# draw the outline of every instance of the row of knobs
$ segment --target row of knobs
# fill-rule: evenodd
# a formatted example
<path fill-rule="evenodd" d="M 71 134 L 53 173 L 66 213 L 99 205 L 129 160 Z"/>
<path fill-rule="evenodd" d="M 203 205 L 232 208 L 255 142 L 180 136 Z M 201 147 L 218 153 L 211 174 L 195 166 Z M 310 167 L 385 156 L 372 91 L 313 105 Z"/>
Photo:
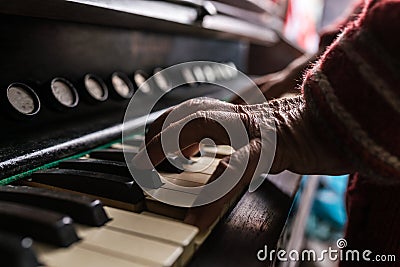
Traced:
<path fill-rule="evenodd" d="M 40 99 L 42 97 L 47 100 L 47 104 L 52 108 L 59 111 L 63 111 L 77 107 L 80 100 L 80 96 L 72 82 L 65 78 L 61 77 L 56 77 L 49 82 L 39 94 L 28 85 L 24 83 L 17 82 L 9 85 L 3 98 L 6 109 L 19 119 L 34 118 L 40 110 L 42 105 Z M 138 88 L 146 95 L 155 89 L 146 82 L 149 76 L 144 72 L 139 70 L 134 73 L 131 80 L 126 74 L 119 72 L 114 72 L 111 76 L 109 82 L 109 87 L 99 76 L 92 74 L 86 74 L 83 79 L 83 83 L 81 96 L 88 103 L 97 103 L 106 101 L 110 95 L 115 99 L 124 100 L 130 99 Z M 213 82 L 233 79 L 237 73 L 233 70 L 237 69 L 233 63 L 228 63 L 229 68 L 223 68 L 220 64 L 211 65 L 195 66 L 191 68 L 182 68 L 181 74 L 186 83 L 192 86 L 196 85 L 198 80 Z M 165 91 L 169 90 L 168 82 L 168 78 L 160 73 L 161 68 L 154 69 L 154 79 L 155 85 L 160 90 Z M 111 86 L 111 91 L 108 90 Z"/>

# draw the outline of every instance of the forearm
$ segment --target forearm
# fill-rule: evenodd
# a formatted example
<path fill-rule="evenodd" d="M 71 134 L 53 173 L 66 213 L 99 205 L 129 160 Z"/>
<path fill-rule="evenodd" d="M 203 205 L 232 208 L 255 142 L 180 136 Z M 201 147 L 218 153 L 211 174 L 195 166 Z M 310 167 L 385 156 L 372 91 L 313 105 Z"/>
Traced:
<path fill-rule="evenodd" d="M 318 123 L 310 106 L 306 105 L 305 98 L 301 95 L 295 97 L 278 99 L 273 101 L 269 101 L 268 105 L 272 112 L 272 115 L 277 133 L 277 147 L 272 172 L 276 173 L 285 169 L 302 174 L 326 174 L 333 175 L 349 173 L 355 171 L 355 166 L 343 156 L 341 149 L 325 134 L 321 134 Z"/>

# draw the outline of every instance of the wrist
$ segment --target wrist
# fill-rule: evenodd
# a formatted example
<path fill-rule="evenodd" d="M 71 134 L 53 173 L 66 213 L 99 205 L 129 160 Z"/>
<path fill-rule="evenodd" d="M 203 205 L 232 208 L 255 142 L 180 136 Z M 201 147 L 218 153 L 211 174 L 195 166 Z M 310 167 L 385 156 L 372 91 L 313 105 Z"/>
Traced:
<path fill-rule="evenodd" d="M 318 129 L 319 125 L 311 109 L 307 105 L 302 95 L 297 97 L 278 99 L 269 103 L 273 113 L 277 135 L 277 162 L 289 170 L 301 174 L 328 174 L 332 175 L 349 173 L 354 171 L 353 162 L 344 158 L 340 148 L 326 136 L 326 133 L 321 133 Z"/>

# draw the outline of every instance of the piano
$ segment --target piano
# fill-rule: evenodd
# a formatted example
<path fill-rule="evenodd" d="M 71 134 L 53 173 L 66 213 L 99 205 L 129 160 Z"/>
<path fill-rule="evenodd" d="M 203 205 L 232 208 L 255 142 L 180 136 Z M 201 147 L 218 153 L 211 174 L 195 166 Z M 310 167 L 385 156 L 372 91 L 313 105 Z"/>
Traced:
<path fill-rule="evenodd" d="M 194 226 L 182 223 L 187 209 L 160 203 L 143 192 L 130 175 L 123 156 L 123 148 L 133 157 L 143 142 L 144 132 L 139 129 L 156 118 L 168 108 L 191 98 L 206 96 L 228 101 L 247 86 L 239 77 L 238 71 L 249 74 L 280 69 L 301 53 L 281 39 L 279 34 L 282 24 L 282 8 L 274 1 L 220 1 L 174 0 L 169 1 L 137 0 L 16 0 L 0 2 L 1 63 L 0 88 L 1 113 L 0 156 L 0 265 L 9 267 L 48 266 L 149 266 L 267 266 L 273 264 L 273 259 L 262 261 L 257 260 L 257 252 L 265 246 L 277 247 L 287 219 L 298 184 L 298 175 L 287 173 L 269 177 L 256 193 L 243 192 L 233 200 L 209 230 L 201 232 Z M 164 76 L 152 83 L 144 83 L 148 78 L 165 68 L 189 61 L 194 63 L 180 74 L 187 83 L 167 92 L 154 107 L 149 115 L 144 113 L 149 96 L 165 91 L 164 87 L 171 77 Z M 216 158 L 211 165 L 199 172 L 186 171 L 179 173 L 167 168 L 160 172 L 166 179 L 184 186 L 198 186 L 205 183 L 218 162 Z M 141 94 L 142 100 L 134 108 L 133 119 L 124 126 L 123 121 L 127 105 L 133 94 Z M 127 141 L 121 142 L 123 129 L 131 134 Z M 214 81 L 237 91 L 233 92 L 212 84 Z M 223 156 L 226 151 L 217 147 L 217 154 Z M 210 62 L 221 63 L 222 68 L 215 68 Z M 193 82 L 192 77 L 206 81 L 201 83 Z M 201 156 L 194 164 L 201 164 Z M 278 61 L 276 54 L 282 55 Z"/>

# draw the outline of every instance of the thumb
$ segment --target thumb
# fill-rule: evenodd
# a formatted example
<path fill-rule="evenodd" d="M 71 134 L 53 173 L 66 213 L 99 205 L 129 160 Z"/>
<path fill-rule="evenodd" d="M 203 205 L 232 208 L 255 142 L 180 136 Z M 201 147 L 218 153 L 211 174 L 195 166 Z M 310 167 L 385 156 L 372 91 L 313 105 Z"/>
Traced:
<path fill-rule="evenodd" d="M 245 182 L 248 183 L 255 172 L 259 160 L 261 149 L 262 148 L 260 139 L 258 138 L 252 140 L 245 146 L 236 151 L 232 154 L 221 159 L 217 167 L 209 179 L 210 183 L 223 175 L 228 176 L 234 179 L 240 175 L 241 175 L 240 180 L 244 179 Z"/>
<path fill-rule="evenodd" d="M 261 144 L 259 139 L 254 139 L 247 145 L 241 148 L 231 155 L 222 159 L 214 172 L 211 176 L 210 180 L 216 180 L 219 178 L 226 177 L 223 179 L 237 179 L 240 174 L 241 176 L 238 183 L 226 194 L 217 200 L 206 205 L 190 208 L 184 220 L 186 223 L 198 226 L 202 231 L 207 229 L 226 211 L 233 200 L 239 196 L 249 182 L 256 169 L 259 156 L 259 152 L 261 149 Z M 247 163 L 247 167 L 243 165 Z M 243 166 L 245 169 L 243 173 Z"/>

